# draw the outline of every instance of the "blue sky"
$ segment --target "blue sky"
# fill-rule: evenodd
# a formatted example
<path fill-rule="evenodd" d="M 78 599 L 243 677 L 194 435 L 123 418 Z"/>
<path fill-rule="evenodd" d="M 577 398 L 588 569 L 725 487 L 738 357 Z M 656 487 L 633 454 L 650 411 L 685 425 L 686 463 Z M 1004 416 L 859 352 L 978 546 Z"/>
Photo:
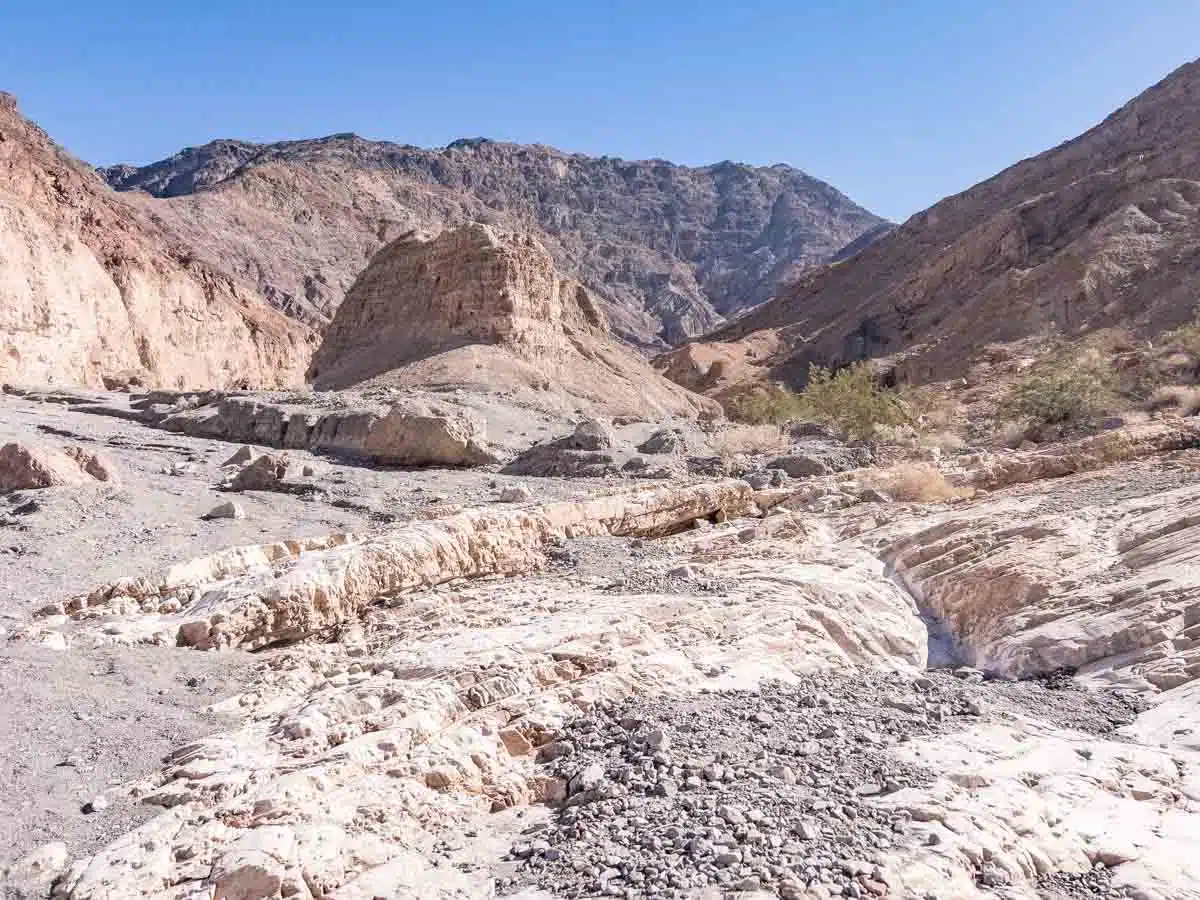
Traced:
<path fill-rule="evenodd" d="M 463 135 L 548 144 L 583 152 L 701 164 L 728 158 L 758 164 L 788 162 L 824 179 L 877 213 L 899 220 L 1089 126 L 1200 51 L 1200 0 L 993 0 L 987 3 L 886 0 L 745 0 L 740 4 L 707 0 L 448 3 L 275 3 L 223 0 L 192 3 L 11 0 L 0 13 L 5 47 L 0 59 L 0 87 L 18 95 L 22 109 L 76 155 L 96 164 L 151 161 L 219 136 L 271 140 L 354 131 L 369 137 L 437 147 Z"/>

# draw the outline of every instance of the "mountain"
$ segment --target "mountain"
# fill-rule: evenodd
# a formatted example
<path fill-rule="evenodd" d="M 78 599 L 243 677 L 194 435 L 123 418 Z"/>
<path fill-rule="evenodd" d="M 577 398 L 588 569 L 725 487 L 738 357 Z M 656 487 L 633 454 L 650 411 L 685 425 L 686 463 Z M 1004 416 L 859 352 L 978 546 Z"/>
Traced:
<path fill-rule="evenodd" d="M 895 361 L 899 377 L 919 381 L 961 374 L 981 346 L 1053 331 L 1069 338 L 1103 326 L 1124 325 L 1148 336 L 1191 319 L 1200 296 L 1200 61 L 1187 64 L 1077 138 L 1017 164 L 986 181 L 929 208 L 844 261 L 812 271 L 770 301 L 698 344 L 678 349 L 662 358 L 661 365 L 684 384 L 712 391 L 764 377 L 802 385 L 810 363 L 835 364 L 883 356 Z"/>
<path fill-rule="evenodd" d="M 316 340 L 311 330 L 271 309 L 255 291 L 195 258 L 145 215 L 141 209 L 113 192 L 94 171 L 59 149 L 41 129 L 21 116 L 13 96 L 0 92 L 0 380 L 99 385 L 107 379 L 137 377 L 144 385 L 176 388 L 250 386 L 267 387 L 299 385 Z"/>
<path fill-rule="evenodd" d="M 729 316 L 769 298 L 779 286 L 886 223 L 826 184 L 786 165 L 758 168 L 727 162 L 700 168 L 570 154 L 552 148 L 467 139 L 433 151 L 344 134 L 268 145 L 221 139 L 143 167 L 113 166 L 101 172 L 120 191 L 145 193 L 138 200 L 146 211 L 205 258 L 252 282 L 278 309 L 317 328 L 328 322 L 350 285 L 379 247 L 412 229 L 433 230 L 478 222 L 530 233 L 549 250 L 558 268 L 593 291 L 619 333 L 638 344 L 658 347 L 709 331 Z"/>
<path fill-rule="evenodd" d="M 502 232 L 492 226 L 473 224 L 430 236 L 417 233 L 402 236 L 380 250 L 352 286 L 326 330 L 309 372 L 315 388 L 333 390 L 365 385 L 463 390 L 506 397 L 517 406 L 568 413 L 582 406 L 605 415 L 656 419 L 675 416 L 692 418 L 715 411 L 716 405 L 659 376 L 642 356 L 611 338 L 606 320 L 591 294 L 579 283 L 559 275 L 547 250 L 527 234 Z"/>

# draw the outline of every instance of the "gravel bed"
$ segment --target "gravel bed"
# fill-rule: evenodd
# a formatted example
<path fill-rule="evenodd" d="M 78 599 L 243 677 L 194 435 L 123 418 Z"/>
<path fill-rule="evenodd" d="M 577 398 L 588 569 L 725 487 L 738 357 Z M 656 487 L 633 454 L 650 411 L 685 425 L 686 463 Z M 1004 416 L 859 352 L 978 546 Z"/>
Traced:
<path fill-rule="evenodd" d="M 884 853 L 938 842 L 937 830 L 876 799 L 933 780 L 933 773 L 897 760 L 888 749 L 916 737 L 946 733 L 982 716 L 1001 718 L 1020 712 L 1101 735 L 1132 718 L 1133 710 L 1123 698 L 1081 690 L 1067 677 L 1020 683 L 987 681 L 974 669 L 946 669 L 916 677 L 895 673 L 820 673 L 804 677 L 798 684 L 768 684 L 758 693 L 728 692 L 677 698 L 632 699 L 594 709 L 538 752 L 548 772 L 566 780 L 568 797 L 545 828 L 525 836 L 510 849 L 517 874 L 496 881 L 501 896 L 535 885 L 561 897 L 685 897 L 713 887 L 724 894 L 765 889 L 784 897 L 895 897 Z M 1047 897 L 1113 897 L 1103 874 L 1046 876 Z M 1003 892 L 1009 880 L 1004 870 L 986 865 L 975 875 L 980 886 Z"/>

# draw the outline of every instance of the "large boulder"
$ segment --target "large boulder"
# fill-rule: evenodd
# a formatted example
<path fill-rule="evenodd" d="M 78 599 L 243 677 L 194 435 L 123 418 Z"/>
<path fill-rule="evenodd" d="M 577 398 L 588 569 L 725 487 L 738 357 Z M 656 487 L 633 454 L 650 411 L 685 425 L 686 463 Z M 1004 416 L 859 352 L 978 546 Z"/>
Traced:
<path fill-rule="evenodd" d="M 578 424 L 570 438 L 571 446 L 575 449 L 587 451 L 598 451 L 610 448 L 614 445 L 616 438 L 610 426 L 602 420 L 596 419 L 588 419 Z"/>
<path fill-rule="evenodd" d="M 766 468 L 781 470 L 793 478 L 805 478 L 832 474 L 868 466 L 874 461 L 874 455 L 868 445 L 853 445 L 831 441 L 807 441 L 794 446 L 789 453 L 778 457 L 767 463 Z"/>
<path fill-rule="evenodd" d="M 288 449 L 303 449 L 387 465 L 408 466 L 474 466 L 499 462 L 499 458 L 485 438 L 483 419 L 472 410 L 449 401 L 407 397 L 385 406 L 372 399 L 347 400 L 337 397 L 215 394 L 196 398 L 180 395 L 166 398 L 176 410 L 153 424 L 173 432 Z M 224 466 L 248 462 L 254 451 L 244 447 L 224 462 Z"/>
<path fill-rule="evenodd" d="M 612 453 L 616 438 L 610 426 L 601 420 L 589 419 L 578 424 L 572 433 L 552 441 L 536 444 L 523 452 L 502 470 L 504 474 L 539 477 L 600 477 L 618 473 L 620 467 Z"/>
<path fill-rule="evenodd" d="M 686 448 L 686 444 L 680 429 L 663 428 L 654 432 L 636 448 L 640 453 L 649 454 L 668 454 L 680 452 Z"/>
<path fill-rule="evenodd" d="M 229 482 L 228 490 L 235 491 L 275 491 L 280 490 L 289 467 L 289 461 L 286 455 L 268 454 L 264 453 L 242 468 Z"/>
<path fill-rule="evenodd" d="M 615 459 L 610 453 L 577 449 L 570 445 L 571 437 L 561 440 L 535 445 L 522 453 L 501 470 L 503 474 L 530 477 L 602 477 L 617 473 L 619 468 Z"/>
<path fill-rule="evenodd" d="M 362 450 L 364 455 L 376 462 L 387 465 L 414 466 L 475 466 L 499 462 L 498 458 L 486 445 L 483 422 L 477 415 L 465 409 L 434 402 L 410 400 L 393 405 L 386 416 L 374 423 L 366 434 Z"/>

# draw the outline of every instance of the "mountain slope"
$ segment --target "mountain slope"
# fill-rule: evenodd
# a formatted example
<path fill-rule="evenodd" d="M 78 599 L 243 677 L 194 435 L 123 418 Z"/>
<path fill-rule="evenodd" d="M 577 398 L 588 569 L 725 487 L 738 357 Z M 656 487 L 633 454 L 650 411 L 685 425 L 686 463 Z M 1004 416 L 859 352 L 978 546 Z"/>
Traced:
<path fill-rule="evenodd" d="M 146 385 L 170 387 L 286 386 L 300 383 L 315 341 L 311 331 L 267 306 L 259 295 L 195 260 L 113 191 L 91 170 L 58 149 L 40 129 L 22 117 L 12 96 L 0 93 L 0 380 L 100 386 L 104 379 L 136 374 Z"/>
<path fill-rule="evenodd" d="M 451 227 L 476 221 L 533 234 L 550 251 L 558 268 L 595 292 L 620 334 L 645 345 L 669 343 L 713 329 L 726 316 L 769 298 L 777 287 L 885 223 L 824 183 L 786 165 L 758 168 L 728 163 L 693 169 L 655 160 L 636 162 L 566 153 L 550 148 L 465 139 L 435 151 L 337 134 L 327 138 L 262 145 L 220 140 L 145 167 L 115 166 L 102 172 L 116 189 L 152 194 L 140 200 L 150 212 L 208 258 L 255 282 L 266 297 L 290 315 L 317 326 L 327 322 L 345 292 L 377 248 L 409 230 Z"/>
<path fill-rule="evenodd" d="M 1079 137 L 1010 168 L 996 176 L 917 215 L 847 261 L 814 271 L 767 303 L 710 337 L 711 346 L 681 348 L 662 361 L 682 382 L 714 391 L 734 380 L 768 376 L 801 385 L 810 363 L 835 364 L 862 358 L 888 356 L 897 361 L 901 377 L 921 380 L 959 374 L 980 346 L 1052 330 L 1070 337 L 1094 328 L 1122 323 L 1150 334 L 1190 319 L 1200 294 L 1200 62 L 1184 66 Z M 699 371 L 715 359 L 725 360 L 717 379 Z M 749 347 L 771 349 L 752 358 Z"/>

